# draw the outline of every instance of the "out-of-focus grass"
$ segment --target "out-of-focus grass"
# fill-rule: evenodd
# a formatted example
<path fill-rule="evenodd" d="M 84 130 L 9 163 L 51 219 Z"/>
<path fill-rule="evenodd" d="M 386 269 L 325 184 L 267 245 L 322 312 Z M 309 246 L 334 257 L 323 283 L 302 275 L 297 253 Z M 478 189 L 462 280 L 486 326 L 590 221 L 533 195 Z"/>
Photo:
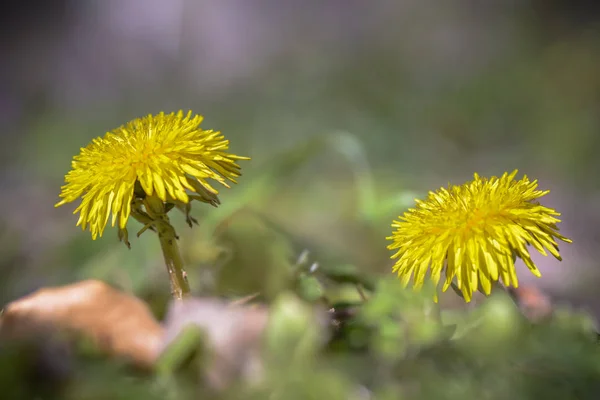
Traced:
<path fill-rule="evenodd" d="M 201 336 L 177 349 L 179 363 L 160 368 L 154 373 L 136 372 L 121 364 L 92 354 L 67 352 L 49 342 L 30 343 L 26 346 L 3 348 L 0 354 L 0 384 L 4 395 L 12 399 L 41 397 L 47 399 L 159 398 L 192 399 L 332 398 L 409 399 L 534 399 L 539 398 L 562 399 L 568 398 L 595 399 L 600 391 L 600 350 L 597 343 L 597 334 L 589 322 L 589 316 L 559 309 L 554 318 L 534 325 L 524 318 L 508 295 L 497 292 L 482 307 L 473 313 L 462 312 L 462 321 L 448 322 L 445 310 L 440 317 L 431 312 L 431 293 L 429 289 L 420 294 L 402 289 L 394 278 L 376 280 L 368 302 L 354 302 L 352 313 L 341 313 L 334 317 L 335 325 L 315 318 L 318 311 L 313 303 L 302 300 L 292 291 L 282 292 L 273 299 L 261 351 L 263 366 L 260 380 L 234 381 L 218 391 L 211 389 L 198 373 L 210 367 L 211 358 L 195 351 L 203 342 Z M 343 309 L 336 305 L 336 313 Z"/>

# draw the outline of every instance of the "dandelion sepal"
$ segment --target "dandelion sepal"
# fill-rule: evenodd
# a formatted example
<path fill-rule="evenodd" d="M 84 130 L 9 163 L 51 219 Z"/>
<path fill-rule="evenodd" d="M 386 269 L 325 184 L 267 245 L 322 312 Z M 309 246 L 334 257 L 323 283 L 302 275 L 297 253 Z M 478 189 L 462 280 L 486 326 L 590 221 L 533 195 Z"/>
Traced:
<path fill-rule="evenodd" d="M 179 300 L 191 293 L 183 263 L 177 243 L 178 238 L 174 227 L 172 226 L 165 210 L 165 206 L 162 200 L 155 196 L 148 196 L 144 201 L 145 209 L 152 220 L 151 224 L 156 229 L 160 243 L 170 280 L 171 292 L 173 298 Z"/>

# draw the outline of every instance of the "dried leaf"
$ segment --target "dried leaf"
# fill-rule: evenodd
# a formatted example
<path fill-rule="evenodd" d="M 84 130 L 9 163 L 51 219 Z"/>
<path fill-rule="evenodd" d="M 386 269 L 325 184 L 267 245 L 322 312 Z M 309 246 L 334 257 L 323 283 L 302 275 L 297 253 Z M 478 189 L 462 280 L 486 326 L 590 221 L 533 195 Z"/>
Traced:
<path fill-rule="evenodd" d="M 6 307 L 0 321 L 0 337 L 5 338 L 37 337 L 45 338 L 49 331 L 64 331 L 91 340 L 101 350 L 112 356 L 123 357 L 142 367 L 150 367 L 157 357 L 164 329 L 154 318 L 145 304 L 139 299 L 117 290 L 102 282 L 94 280 L 88 280 L 65 286 L 52 288 L 44 288 L 11 303 Z"/>

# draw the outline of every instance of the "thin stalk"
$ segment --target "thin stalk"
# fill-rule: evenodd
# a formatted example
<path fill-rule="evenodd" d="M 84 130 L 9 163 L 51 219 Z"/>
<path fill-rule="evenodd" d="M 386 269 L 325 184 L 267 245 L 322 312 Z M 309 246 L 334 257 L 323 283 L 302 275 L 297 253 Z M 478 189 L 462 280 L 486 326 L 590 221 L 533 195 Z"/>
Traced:
<path fill-rule="evenodd" d="M 149 195 L 144 201 L 145 208 L 152 220 L 157 232 L 169 276 L 172 297 L 177 300 L 182 299 L 190 294 L 190 289 L 184 269 L 184 265 L 177 242 L 178 237 L 174 228 L 171 224 L 165 210 L 164 203 L 159 199 Z"/>
<path fill-rule="evenodd" d="M 174 229 L 171 224 L 168 222 L 159 224 L 158 229 L 158 235 L 170 280 L 171 288 L 171 293 L 174 299 L 179 300 L 190 294 L 190 289 L 184 269 L 184 265 L 182 260 L 177 242 L 177 237 Z"/>

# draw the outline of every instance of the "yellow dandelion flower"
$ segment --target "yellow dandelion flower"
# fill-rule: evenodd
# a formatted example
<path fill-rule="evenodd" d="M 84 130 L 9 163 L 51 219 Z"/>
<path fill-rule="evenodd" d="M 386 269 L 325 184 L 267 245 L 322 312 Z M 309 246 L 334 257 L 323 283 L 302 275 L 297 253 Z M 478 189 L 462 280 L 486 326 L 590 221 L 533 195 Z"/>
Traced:
<path fill-rule="evenodd" d="M 57 207 L 81 198 L 81 203 L 74 213 L 80 212 L 78 224 L 85 230 L 88 226 L 94 239 L 102 235 L 112 212 L 112 227 L 118 221 L 119 229 L 124 229 L 131 213 L 132 203 L 136 197 L 153 196 L 164 202 L 187 205 L 192 199 L 218 204 L 217 190 L 208 183 L 208 179 L 212 179 L 227 187 L 227 180 L 235 183 L 235 179 L 241 175 L 236 160 L 246 160 L 250 158 L 228 154 L 229 141 L 218 131 L 204 130 L 199 127 L 204 117 L 180 111 L 176 113 L 151 115 L 134 120 L 94 140 L 73 159 L 71 171 L 67 173 Z"/>
<path fill-rule="evenodd" d="M 405 286 L 413 279 L 415 288 L 420 289 L 429 270 L 432 283 L 437 286 L 444 271 L 445 281 L 442 291 L 446 291 L 456 278 L 456 284 L 467 303 L 471 300 L 473 292 L 479 290 L 489 296 L 493 284 L 501 280 L 505 286 L 519 286 L 514 263 L 516 258 L 521 258 L 532 273 L 538 277 L 542 275 L 530 257 L 528 246 L 532 246 L 543 255 L 547 255 L 546 250 L 561 261 L 556 238 L 568 243 L 572 241 L 559 234 L 557 226 L 559 213 L 552 209 L 539 204 L 536 200 L 550 192 L 538 190 L 536 180 L 530 182 L 526 175 L 520 180 L 515 180 L 516 170 L 510 174 L 505 173 L 500 177 L 482 178 L 475 174 L 474 180 L 459 186 L 452 186 L 430 193 L 425 201 L 417 200 L 416 207 L 410 209 L 391 226 L 396 229 L 388 239 L 392 241 L 388 249 L 397 251 L 391 258 L 397 260 L 393 268 Z"/>

